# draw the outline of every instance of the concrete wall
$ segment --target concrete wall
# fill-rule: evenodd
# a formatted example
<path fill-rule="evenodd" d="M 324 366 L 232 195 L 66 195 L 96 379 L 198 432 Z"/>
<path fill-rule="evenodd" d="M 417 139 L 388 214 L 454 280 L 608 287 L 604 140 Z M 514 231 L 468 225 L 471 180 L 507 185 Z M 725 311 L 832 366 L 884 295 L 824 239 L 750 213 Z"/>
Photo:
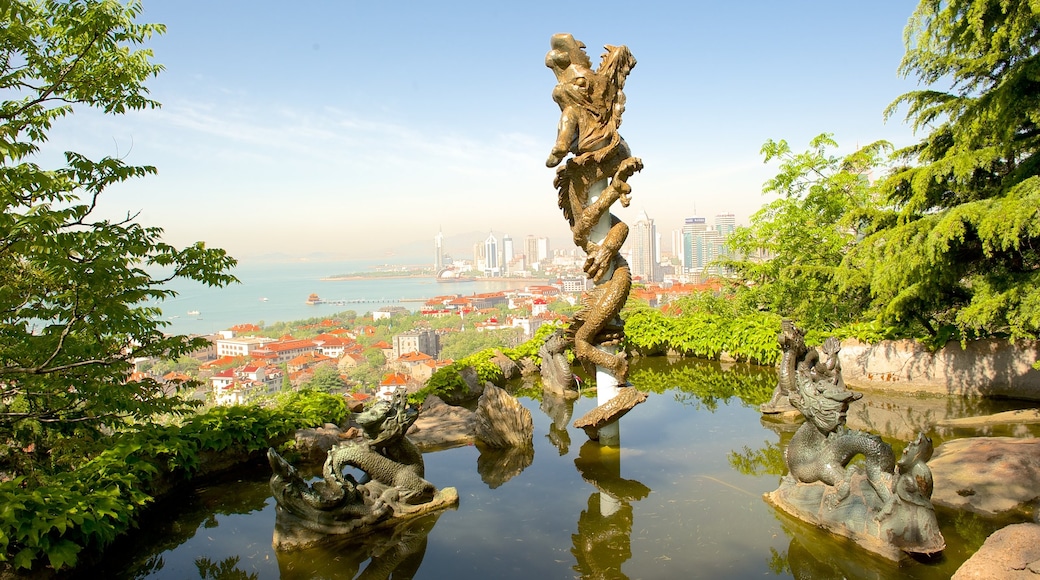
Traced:
<path fill-rule="evenodd" d="M 963 349 L 959 342 L 952 341 L 934 354 L 912 340 L 886 341 L 873 345 L 851 340 L 843 341 L 840 353 L 843 376 L 849 386 L 949 395 L 1004 397 L 1040 401 L 1040 372 L 1031 367 L 1040 357 L 1040 341 L 1020 341 L 1012 344 L 1004 340 L 990 339 L 970 342 Z"/>

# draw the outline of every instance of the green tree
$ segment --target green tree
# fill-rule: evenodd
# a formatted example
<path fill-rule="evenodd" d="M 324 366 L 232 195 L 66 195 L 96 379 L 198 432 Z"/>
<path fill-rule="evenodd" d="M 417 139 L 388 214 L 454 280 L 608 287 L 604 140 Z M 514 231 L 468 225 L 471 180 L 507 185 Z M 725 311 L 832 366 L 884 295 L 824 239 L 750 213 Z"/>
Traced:
<path fill-rule="evenodd" d="M 884 322 L 896 322 L 927 333 L 937 345 L 958 334 L 963 338 L 986 336 L 1035 337 L 1040 333 L 1040 161 L 1040 4 L 1025 0 L 924 0 L 918 5 L 905 31 L 907 50 L 900 66 L 901 75 L 916 77 L 925 88 L 901 95 L 885 112 L 890 116 L 905 105 L 906 117 L 916 131 L 927 132 L 920 142 L 896 152 L 901 164 L 882 185 L 895 209 L 875 219 L 875 230 L 846 258 L 846 271 L 867 277 L 877 314 Z"/>
<path fill-rule="evenodd" d="M 330 393 L 339 391 L 346 386 L 340 375 L 338 368 L 333 365 L 321 365 L 314 369 L 311 379 L 302 385 L 302 388 L 306 388 L 321 392 Z"/>
<path fill-rule="evenodd" d="M 518 344 L 515 339 L 522 334 L 522 330 L 518 328 L 493 331 L 478 331 L 474 329 L 470 329 L 444 335 L 440 357 L 446 360 L 451 359 L 458 360 L 486 349 L 502 349 Z"/>
<path fill-rule="evenodd" d="M 827 133 L 813 138 L 806 152 L 794 153 L 786 141 L 767 141 L 761 149 L 766 162 L 780 161 L 779 173 L 764 185 L 763 193 L 777 194 L 778 198 L 754 214 L 748 227 L 738 228 L 728 242 L 735 258 L 723 261 L 742 280 L 740 296 L 747 310 L 764 309 L 796 320 L 804 327 L 821 328 L 853 322 L 866 306 L 869 298 L 862 286 L 842 285 L 840 265 L 845 255 L 863 234 L 880 208 L 879 196 L 867 176 L 883 164 L 885 152 L 892 146 L 881 140 L 846 156 L 836 156 L 830 151 L 838 146 Z"/>
<path fill-rule="evenodd" d="M 112 114 L 158 106 L 143 84 L 163 68 L 151 62 L 151 51 L 139 47 L 165 27 L 135 22 L 143 7 L 134 0 L 125 5 L 113 0 L 10 0 L 0 2 L 0 177 L 0 278 L 0 407 L 0 464 L 5 470 L 42 475 L 48 468 L 75 465 L 107 429 L 119 428 L 128 417 L 142 422 L 159 413 L 183 412 L 192 404 L 154 380 L 128 381 L 134 357 L 177 358 L 203 346 L 205 341 L 165 335 L 157 301 L 174 295 L 163 283 L 174 278 L 186 278 L 216 286 L 235 281 L 229 270 L 236 262 L 221 250 L 207 248 L 201 243 L 179 249 L 162 242 L 160 229 L 137 224 L 131 214 L 115 222 L 94 216 L 98 200 L 108 186 L 155 173 L 155 167 L 129 165 L 113 157 L 95 160 L 67 151 L 64 166 L 47 169 L 33 162 L 54 123 L 84 106 Z M 145 270 L 166 272 L 157 278 Z M 66 456 L 57 451 L 72 448 Z"/>
<path fill-rule="evenodd" d="M 385 369 L 386 359 L 381 350 L 377 348 L 367 348 L 363 353 L 366 360 L 355 366 L 344 369 L 345 374 L 353 381 L 361 386 L 373 388 L 377 386 L 382 379 Z"/>

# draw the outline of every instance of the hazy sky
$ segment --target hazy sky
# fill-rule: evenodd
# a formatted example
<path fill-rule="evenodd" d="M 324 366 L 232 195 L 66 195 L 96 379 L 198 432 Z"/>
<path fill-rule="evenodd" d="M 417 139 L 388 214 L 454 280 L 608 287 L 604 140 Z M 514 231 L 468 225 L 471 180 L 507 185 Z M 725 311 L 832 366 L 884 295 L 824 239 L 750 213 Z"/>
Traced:
<path fill-rule="evenodd" d="M 321 251 L 346 258 L 379 257 L 404 244 L 476 232 L 569 239 L 545 159 L 554 141 L 559 109 L 550 96 L 556 78 L 543 64 L 552 33 L 569 32 L 585 43 L 595 64 L 604 44 L 627 44 L 638 61 L 626 84 L 627 107 L 621 132 L 646 169 L 632 178 L 633 202 L 614 213 L 631 224 L 641 210 L 654 218 L 664 238 L 688 216 L 733 212 L 741 224 L 768 200 L 760 188 L 777 168 L 763 163 L 759 150 L 766 139 L 785 139 L 798 151 L 817 133 L 831 132 L 844 151 L 883 138 L 902 146 L 916 139 L 899 116 L 884 123 L 883 108 L 917 84 L 896 74 L 904 49 L 902 32 L 916 4 L 908 1 L 592 2 L 421 2 L 146 0 L 143 21 L 166 23 L 168 32 L 149 44 L 166 70 L 148 84 L 161 109 L 107 118 L 82 110 L 56 124 L 49 148 L 123 157 L 130 163 L 156 165 L 160 174 L 123 184 L 104 198 L 104 212 L 140 211 L 142 223 L 164 227 L 166 241 L 180 246 L 201 239 L 244 260 L 277 253 L 299 256 Z"/>

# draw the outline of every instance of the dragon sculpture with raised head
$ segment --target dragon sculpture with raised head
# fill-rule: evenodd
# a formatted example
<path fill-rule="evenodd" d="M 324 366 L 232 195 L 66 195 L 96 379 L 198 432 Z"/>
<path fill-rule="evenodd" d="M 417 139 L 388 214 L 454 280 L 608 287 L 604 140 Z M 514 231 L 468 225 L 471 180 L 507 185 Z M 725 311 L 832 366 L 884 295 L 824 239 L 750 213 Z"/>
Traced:
<path fill-rule="evenodd" d="M 897 465 L 891 446 L 878 435 L 847 428 L 846 418 L 850 404 L 862 398 L 862 394 L 849 390 L 843 380 L 839 356 L 840 342 L 832 336 L 819 349 L 808 347 L 794 374 L 793 387 L 787 394 L 789 401 L 806 419 L 793 436 L 784 453 L 789 472 L 781 481 L 780 489 L 765 495 L 767 500 L 791 514 L 832 532 L 854 539 L 860 544 L 884 556 L 899 560 L 902 552 L 933 555 L 946 547 L 930 502 L 932 478 L 926 463 L 932 452 L 931 440 L 922 434 L 907 446 Z M 862 465 L 849 465 L 859 454 L 864 458 Z"/>
<path fill-rule="evenodd" d="M 595 347 L 619 344 L 625 335 L 619 315 L 631 289 L 631 276 L 627 262 L 618 253 L 628 234 L 628 226 L 609 211 L 612 204 L 619 200 L 626 208 L 630 202 L 631 187 L 626 180 L 643 167 L 641 160 L 632 156 L 628 146 L 618 132 L 625 103 L 624 83 L 636 60 L 626 46 L 607 46 L 598 69 L 593 71 L 583 43 L 568 34 L 555 34 L 551 40 L 551 49 L 546 56 L 546 66 L 552 69 L 557 79 L 552 97 L 561 109 L 557 138 L 546 163 L 550 167 L 558 167 L 570 153 L 574 156 L 557 169 L 554 185 L 558 191 L 558 203 L 571 228 L 574 243 L 586 253 L 584 272 L 596 285 L 567 331 L 574 341 L 575 355 L 591 375 L 597 365 L 608 369 L 619 383 L 625 383 L 629 365 L 624 353 L 613 354 Z"/>
<path fill-rule="evenodd" d="M 283 458 L 272 448 L 268 450 L 268 457 L 273 473 L 269 484 L 277 503 L 277 516 L 309 530 L 327 534 L 343 534 L 388 520 L 425 513 L 442 506 L 456 503 L 458 498 L 453 487 L 439 491 L 424 478 L 424 464 L 422 454 L 405 435 L 420 413 L 408 403 L 405 389 L 399 388 L 390 400 L 380 400 L 354 418 L 365 434 L 364 442 L 346 442 L 331 447 L 323 466 L 322 479 L 310 484 Z M 361 471 L 363 475 L 358 479 L 343 470 L 351 468 Z"/>

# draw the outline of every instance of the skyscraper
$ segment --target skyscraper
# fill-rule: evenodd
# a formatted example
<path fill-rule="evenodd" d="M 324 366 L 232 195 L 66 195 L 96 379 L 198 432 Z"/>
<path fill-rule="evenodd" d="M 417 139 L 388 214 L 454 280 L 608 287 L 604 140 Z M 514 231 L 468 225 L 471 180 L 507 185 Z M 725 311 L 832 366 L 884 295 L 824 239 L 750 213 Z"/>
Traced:
<path fill-rule="evenodd" d="M 509 273 L 509 266 L 514 258 L 514 250 L 512 238 L 508 234 L 504 234 L 502 240 L 502 257 L 501 268 L 504 273 Z"/>
<path fill-rule="evenodd" d="M 705 234 L 707 230 L 706 219 L 701 217 L 689 217 L 684 220 L 682 233 L 683 261 L 683 268 L 685 272 L 690 273 L 703 270 L 705 263 Z"/>
<path fill-rule="evenodd" d="M 633 226 L 629 238 L 631 245 L 631 272 L 634 277 L 639 277 L 648 282 L 658 281 L 657 268 L 658 264 L 656 260 L 657 252 L 657 231 L 653 220 L 642 210 Z"/>
<path fill-rule="evenodd" d="M 538 254 L 538 239 L 531 235 L 525 237 L 524 248 L 524 253 L 528 267 L 539 261 Z"/>
<path fill-rule="evenodd" d="M 438 231 L 438 233 L 435 237 L 435 259 L 434 266 L 435 272 L 439 273 L 444 267 L 443 235 L 441 231 Z"/>
<path fill-rule="evenodd" d="M 551 258 L 549 238 L 545 237 L 539 237 L 537 240 L 537 261 L 545 261 Z"/>
<path fill-rule="evenodd" d="M 484 242 L 485 265 L 484 272 L 486 277 L 496 277 L 501 275 L 498 250 L 498 242 L 493 233 L 489 233 L 489 237 Z"/>

